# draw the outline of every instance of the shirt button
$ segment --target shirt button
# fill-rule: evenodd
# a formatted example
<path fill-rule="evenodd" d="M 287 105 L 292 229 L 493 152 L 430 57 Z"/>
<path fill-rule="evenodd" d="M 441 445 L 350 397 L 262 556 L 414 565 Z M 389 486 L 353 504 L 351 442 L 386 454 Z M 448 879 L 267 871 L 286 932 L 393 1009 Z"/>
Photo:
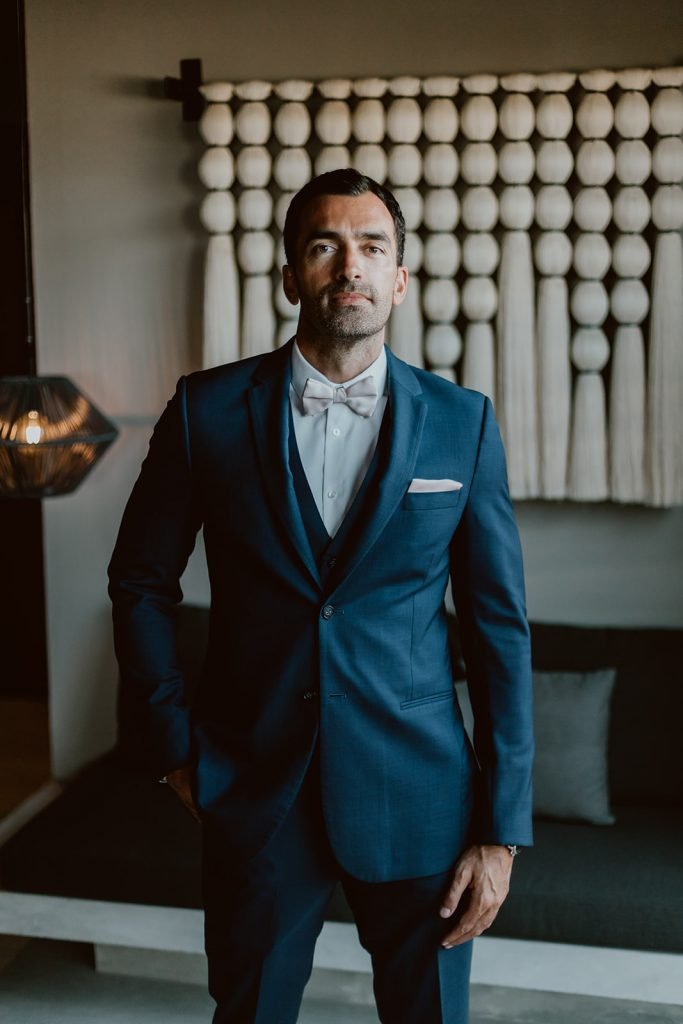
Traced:
<path fill-rule="evenodd" d="M 335 610 L 334 606 L 330 605 L 325 605 L 322 610 L 322 616 L 325 620 L 329 620 L 334 614 Z"/>
<path fill-rule="evenodd" d="M 333 490 L 328 490 L 327 495 L 328 498 L 333 499 L 337 496 L 337 494 L 336 490 L 331 489 Z"/>
<path fill-rule="evenodd" d="M 332 430 L 332 434 L 336 437 L 340 437 L 341 432 L 340 428 L 336 427 L 335 426 Z"/>

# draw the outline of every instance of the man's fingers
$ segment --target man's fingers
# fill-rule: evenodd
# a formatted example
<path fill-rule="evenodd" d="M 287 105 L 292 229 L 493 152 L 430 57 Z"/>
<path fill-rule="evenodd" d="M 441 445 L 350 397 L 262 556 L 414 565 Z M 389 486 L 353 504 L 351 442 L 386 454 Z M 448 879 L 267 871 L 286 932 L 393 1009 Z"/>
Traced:
<path fill-rule="evenodd" d="M 452 883 L 443 900 L 440 912 L 441 917 L 446 918 L 450 917 L 457 907 L 463 894 L 467 888 L 471 880 L 471 872 L 462 867 L 458 867 L 454 874 Z"/>
<path fill-rule="evenodd" d="M 442 941 L 442 945 L 446 948 L 463 943 L 478 936 L 493 923 L 502 902 L 490 896 L 489 897 L 479 894 L 475 898 L 456 926 Z"/>

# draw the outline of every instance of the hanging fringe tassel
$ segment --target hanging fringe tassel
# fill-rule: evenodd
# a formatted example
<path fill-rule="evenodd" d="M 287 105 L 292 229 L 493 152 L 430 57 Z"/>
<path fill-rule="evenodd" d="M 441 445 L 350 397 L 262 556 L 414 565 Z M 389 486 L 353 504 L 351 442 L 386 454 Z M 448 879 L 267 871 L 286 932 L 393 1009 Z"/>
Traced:
<path fill-rule="evenodd" d="M 605 393 L 603 380 L 600 372 L 582 372 L 577 379 L 575 389 L 571 439 L 571 453 L 568 491 L 571 498 L 580 501 L 603 501 L 608 497 Z"/>
<path fill-rule="evenodd" d="M 232 235 L 219 234 L 210 236 L 207 251 L 204 294 L 202 366 L 208 368 L 239 359 L 239 322 L 240 314 L 239 289 Z"/>
<path fill-rule="evenodd" d="M 463 386 L 482 392 L 495 402 L 495 368 L 494 337 L 492 325 L 487 322 L 476 322 L 466 326 L 462 378 Z"/>
<path fill-rule="evenodd" d="M 534 311 L 534 280 L 529 236 L 525 230 L 507 231 L 503 241 L 499 280 L 499 304 L 497 318 L 498 359 L 497 364 L 497 411 L 507 455 L 510 492 L 513 498 L 529 498 L 538 496 L 538 432 L 536 386 Z"/>
<path fill-rule="evenodd" d="M 420 283 L 417 277 L 412 277 L 403 303 L 393 309 L 388 327 L 389 344 L 393 353 L 410 364 L 422 368 L 424 367 L 423 346 L 423 332 L 424 328 L 421 310 L 421 302 Z"/>
<path fill-rule="evenodd" d="M 643 338 L 641 328 L 634 325 L 618 326 L 613 347 L 612 367 L 610 383 L 609 416 L 610 496 L 612 500 L 622 502 L 642 502 L 644 497 L 645 405 L 645 363 Z"/>
<path fill-rule="evenodd" d="M 683 503 L 683 415 L 681 409 L 683 398 L 683 240 L 678 232 L 668 231 L 659 235 L 656 242 L 652 282 L 652 299 L 650 320 L 647 422 L 648 503 L 655 506 L 668 506 Z"/>
<path fill-rule="evenodd" d="M 260 274 L 246 277 L 244 281 L 244 290 L 241 356 L 245 358 L 272 350 L 274 345 L 274 339 L 276 327 L 275 316 L 272 303 L 272 284 L 270 276 Z"/>
<path fill-rule="evenodd" d="M 539 283 L 537 327 L 538 335 L 538 365 L 541 493 L 544 498 L 559 499 L 565 497 L 566 491 L 571 405 L 571 370 L 569 352 L 570 326 L 566 279 L 558 277 L 546 277 Z"/>

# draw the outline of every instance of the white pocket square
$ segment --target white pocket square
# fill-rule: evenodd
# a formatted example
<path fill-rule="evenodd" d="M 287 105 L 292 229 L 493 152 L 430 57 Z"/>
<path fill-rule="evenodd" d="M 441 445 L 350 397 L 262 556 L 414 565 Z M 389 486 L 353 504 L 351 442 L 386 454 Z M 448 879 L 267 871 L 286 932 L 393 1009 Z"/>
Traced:
<path fill-rule="evenodd" d="M 462 488 L 462 483 L 458 481 L 450 479 L 428 479 L 414 478 L 411 482 L 407 492 L 415 492 L 426 493 L 456 491 Z"/>

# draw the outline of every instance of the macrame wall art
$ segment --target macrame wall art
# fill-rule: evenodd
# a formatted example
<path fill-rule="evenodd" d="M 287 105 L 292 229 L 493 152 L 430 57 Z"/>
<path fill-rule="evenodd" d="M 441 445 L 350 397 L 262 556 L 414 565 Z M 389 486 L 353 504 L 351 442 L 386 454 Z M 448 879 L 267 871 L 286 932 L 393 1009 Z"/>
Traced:
<path fill-rule="evenodd" d="M 408 229 L 405 259 L 412 278 L 407 301 L 393 312 L 388 343 L 401 358 L 488 394 L 495 404 L 506 447 L 512 496 L 518 499 L 610 500 L 664 507 L 683 503 L 683 74 L 683 68 L 565 73 L 349 80 L 215 83 L 201 87 L 207 104 L 199 125 L 206 147 L 198 171 L 207 190 L 200 216 L 210 235 L 205 279 L 204 360 L 206 367 L 267 350 L 286 341 L 295 331 L 297 310 L 282 295 L 279 269 L 284 260 L 281 233 L 290 197 L 315 173 L 350 165 L 389 185 L 402 205 Z"/>

